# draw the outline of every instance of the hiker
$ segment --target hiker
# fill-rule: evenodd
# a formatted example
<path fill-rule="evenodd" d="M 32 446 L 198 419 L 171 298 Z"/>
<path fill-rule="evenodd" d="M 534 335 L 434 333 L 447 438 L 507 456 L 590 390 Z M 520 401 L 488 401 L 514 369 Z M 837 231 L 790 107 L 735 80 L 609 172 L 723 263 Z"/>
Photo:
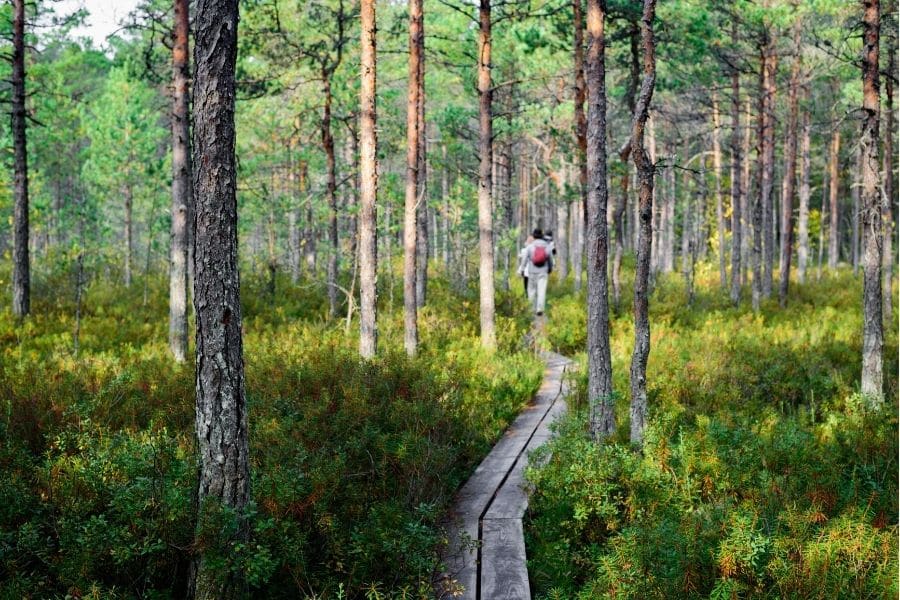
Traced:
<path fill-rule="evenodd" d="M 534 236 L 529 235 L 526 240 L 526 245 L 519 251 L 517 273 L 523 277 L 523 288 L 526 298 L 528 297 L 528 279 L 527 266 L 528 262 L 527 255 L 527 248 L 534 240 Z"/>
<path fill-rule="evenodd" d="M 548 230 L 544 233 L 543 237 L 549 246 L 550 250 L 552 256 L 556 256 L 556 248 L 553 236 L 552 230 Z"/>
<path fill-rule="evenodd" d="M 543 237 L 542 231 L 538 228 L 533 231 L 533 241 L 525 248 L 526 260 L 526 271 L 528 278 L 527 294 L 537 316 L 542 316 L 544 312 L 548 275 L 552 268 L 552 262 L 551 247 Z"/>

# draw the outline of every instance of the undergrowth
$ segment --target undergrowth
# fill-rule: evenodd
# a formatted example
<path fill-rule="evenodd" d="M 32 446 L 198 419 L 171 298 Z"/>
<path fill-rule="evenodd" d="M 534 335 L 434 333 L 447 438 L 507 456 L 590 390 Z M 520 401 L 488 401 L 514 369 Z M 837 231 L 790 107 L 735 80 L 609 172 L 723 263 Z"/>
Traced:
<path fill-rule="evenodd" d="M 557 350 L 578 355 L 581 365 L 567 419 L 559 425 L 559 437 L 543 451 L 552 455 L 546 465 L 528 470 L 535 487 L 526 527 L 530 574 L 536 598 L 896 598 L 898 594 L 898 514 L 897 329 L 887 329 L 885 346 L 886 406 L 870 411 L 858 393 L 862 341 L 861 282 L 845 271 L 793 289 L 787 309 L 767 302 L 759 314 L 731 307 L 711 268 L 703 268 L 693 304 L 689 306 L 680 277 L 658 279 L 651 301 L 652 348 L 648 368 L 650 418 L 643 453 L 628 447 L 628 371 L 634 335 L 630 317 L 630 288 L 623 291 L 622 310 L 610 319 L 618 434 L 607 443 L 594 444 L 586 436 L 585 320 L 583 296 L 557 294 L 549 311 L 548 337 Z"/>
<path fill-rule="evenodd" d="M 83 306 L 79 354 L 73 354 L 74 309 L 71 279 L 66 273 L 36 279 L 34 314 L 18 324 L 7 309 L 0 318 L 0 598 L 177 598 L 185 595 L 190 563 L 199 542 L 219 570 L 244 572 L 255 598 L 297 598 L 426 597 L 444 535 L 439 522 L 454 491 L 540 384 L 541 364 L 522 344 L 528 322 L 521 302 L 500 297 L 498 320 L 499 351 L 490 355 L 479 348 L 477 302 L 470 293 L 457 295 L 435 277 L 429 288 L 429 304 L 420 314 L 421 353 L 414 361 L 402 354 L 402 315 L 383 298 L 379 320 L 381 353 L 373 362 L 358 359 L 355 326 L 325 319 L 324 291 L 309 283 L 293 286 L 279 279 L 275 298 L 266 295 L 266 282 L 248 278 L 243 293 L 245 354 L 253 502 L 248 517 L 251 536 L 245 544 L 228 536 L 235 519 L 222 513 L 198 526 L 195 514 L 196 459 L 193 431 L 194 364 L 173 365 L 166 348 L 166 294 L 162 278 L 151 280 L 145 305 L 141 281 L 128 290 L 97 277 L 89 286 Z"/>

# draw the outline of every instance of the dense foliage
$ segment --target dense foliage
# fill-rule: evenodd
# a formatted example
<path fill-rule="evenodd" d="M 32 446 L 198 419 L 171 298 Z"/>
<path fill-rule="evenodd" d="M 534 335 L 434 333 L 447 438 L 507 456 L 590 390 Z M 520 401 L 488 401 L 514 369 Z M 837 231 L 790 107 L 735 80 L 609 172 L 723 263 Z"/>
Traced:
<path fill-rule="evenodd" d="M 860 366 L 861 322 L 858 281 L 847 270 L 799 288 L 788 309 L 766 304 L 760 314 L 731 308 L 718 291 L 714 270 L 705 265 L 693 306 L 687 305 L 683 282 L 670 277 L 658 281 L 651 305 L 653 347 L 648 368 L 651 418 L 642 453 L 628 447 L 627 367 L 632 334 L 630 319 L 621 315 L 613 318 L 612 339 L 615 387 L 623 392 L 617 401 L 620 438 L 600 446 L 588 441 L 585 431 L 586 380 L 579 374 L 571 414 L 560 426 L 560 436 L 545 449 L 553 455 L 548 464 L 529 473 L 537 488 L 532 498 L 527 536 L 532 584 L 544 598 L 892 598 L 897 596 L 898 468 L 897 371 L 890 371 L 887 397 L 893 399 L 881 410 L 871 413 L 855 391 Z M 583 303 L 579 297 L 565 294 L 554 301 L 547 333 L 552 344 L 564 351 L 575 351 L 584 345 Z M 897 327 L 887 337 L 886 364 L 897 365 Z"/>
<path fill-rule="evenodd" d="M 330 325 L 321 319 L 323 292 L 280 282 L 274 303 L 264 296 L 266 283 L 249 279 L 245 305 L 246 353 L 254 501 L 251 542 L 240 545 L 220 541 L 234 521 L 222 514 L 203 524 L 219 568 L 243 570 L 256 597 L 357 596 L 369 589 L 425 595 L 443 535 L 438 522 L 453 492 L 539 385 L 541 365 L 522 345 L 526 322 L 519 316 L 521 306 L 507 297 L 499 353 L 490 357 L 478 348 L 476 304 L 435 282 L 424 322 L 422 352 L 414 362 L 393 351 L 372 362 L 360 362 L 342 323 Z M 30 320 L 18 327 L 7 309 L 0 316 L 0 439 L 0 598 L 44 597 L 145 598 L 182 597 L 194 546 L 196 470 L 193 427 L 194 365 L 174 366 L 166 353 L 161 281 L 152 280 L 150 302 L 142 307 L 140 288 L 125 291 L 99 279 L 88 286 L 79 355 L 72 354 L 72 307 L 63 292 L 55 303 L 39 303 Z M 402 330 L 398 315 L 385 306 L 382 336 L 396 349 Z M 71 290 L 71 280 L 42 281 L 62 291 Z"/>

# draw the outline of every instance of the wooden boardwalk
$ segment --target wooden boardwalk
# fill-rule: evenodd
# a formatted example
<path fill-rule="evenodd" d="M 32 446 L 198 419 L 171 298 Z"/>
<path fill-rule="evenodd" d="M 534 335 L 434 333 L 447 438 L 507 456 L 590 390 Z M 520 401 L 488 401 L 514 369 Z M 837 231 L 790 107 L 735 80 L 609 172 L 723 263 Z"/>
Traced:
<path fill-rule="evenodd" d="M 560 355 L 546 351 L 543 355 L 546 366 L 542 385 L 532 402 L 521 412 L 457 494 L 450 516 L 450 541 L 443 559 L 446 570 L 438 580 L 437 595 L 439 599 L 488 600 L 502 599 L 515 600 L 530 600 L 530 594 L 522 522 L 529 498 L 523 471 L 528 463 L 528 453 L 543 444 L 550 436 L 549 426 L 565 409 L 564 372 L 572 362 Z"/>

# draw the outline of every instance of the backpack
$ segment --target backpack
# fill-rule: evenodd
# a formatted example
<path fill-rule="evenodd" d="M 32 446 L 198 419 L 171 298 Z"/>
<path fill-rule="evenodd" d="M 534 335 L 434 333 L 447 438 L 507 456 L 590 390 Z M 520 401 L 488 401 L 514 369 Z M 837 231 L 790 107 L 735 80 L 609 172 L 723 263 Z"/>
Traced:
<path fill-rule="evenodd" d="M 534 266 L 538 267 L 542 267 L 546 264 L 548 257 L 547 251 L 547 247 L 543 245 L 537 245 L 533 247 L 531 258 L 531 261 Z"/>

